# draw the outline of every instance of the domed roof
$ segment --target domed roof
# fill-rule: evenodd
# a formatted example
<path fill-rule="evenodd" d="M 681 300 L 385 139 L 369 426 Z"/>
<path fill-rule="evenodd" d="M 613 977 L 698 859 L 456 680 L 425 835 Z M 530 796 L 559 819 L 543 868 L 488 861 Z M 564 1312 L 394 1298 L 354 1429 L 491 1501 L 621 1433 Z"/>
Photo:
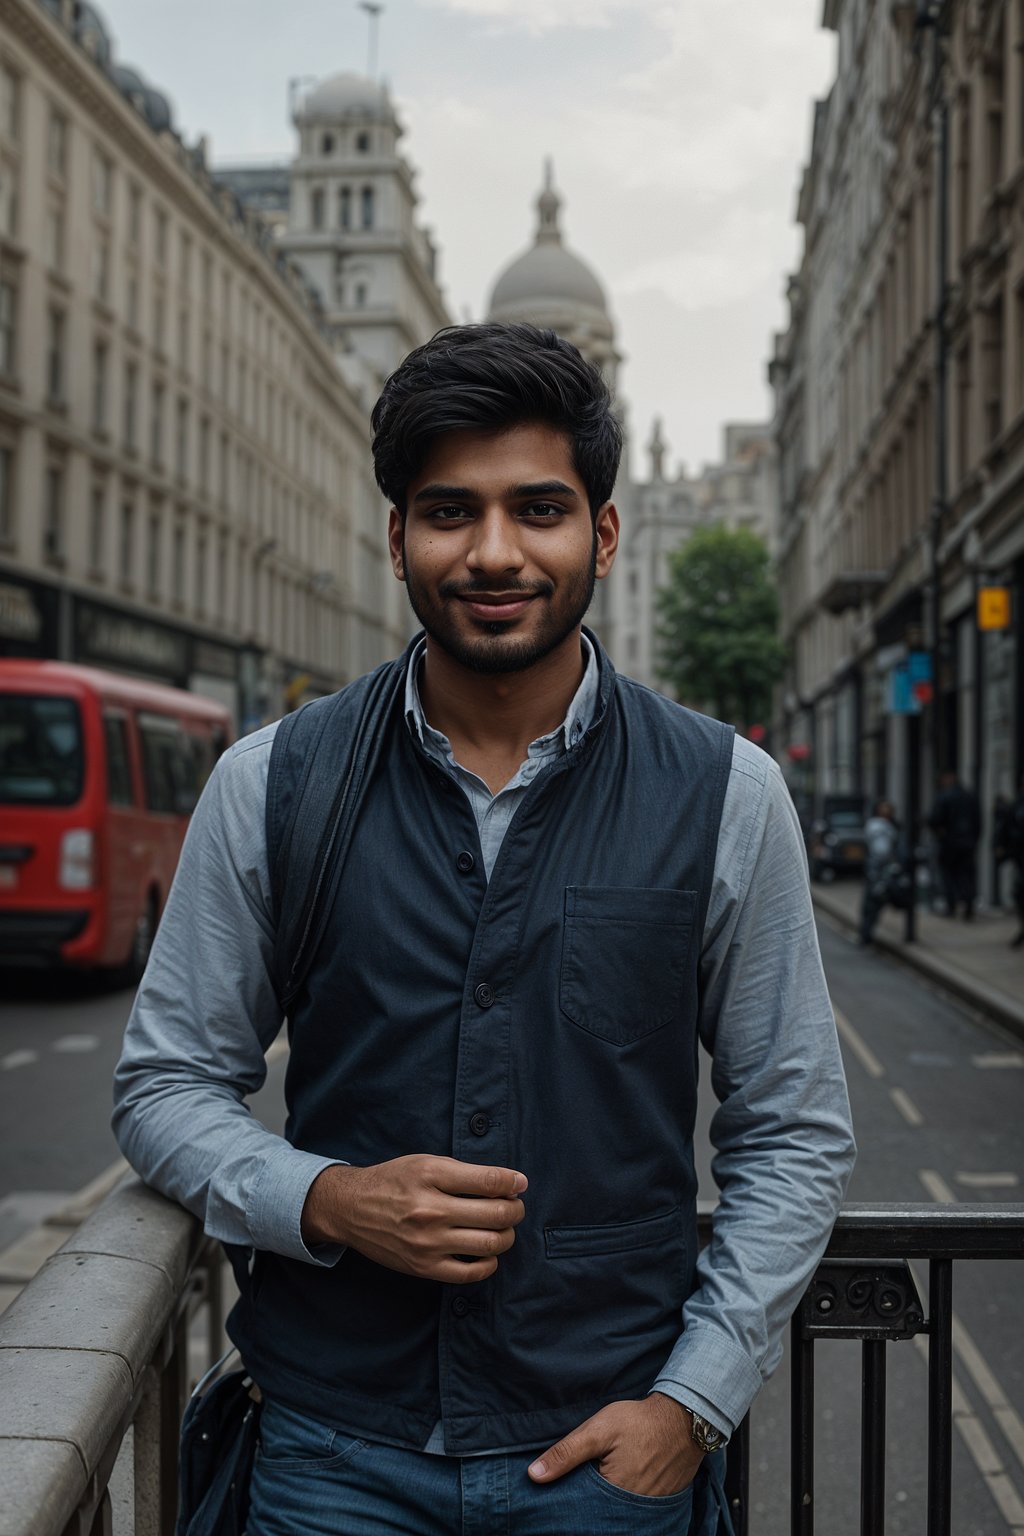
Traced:
<path fill-rule="evenodd" d="M 343 72 L 322 81 L 300 101 L 295 114 L 297 121 L 335 121 L 350 116 L 379 119 L 393 116 L 393 112 L 386 88 L 382 83 L 352 72 Z"/>
<path fill-rule="evenodd" d="M 550 306 L 562 302 L 600 312 L 603 318 L 608 319 L 607 300 L 599 280 L 585 262 L 563 244 L 559 223 L 561 200 L 553 186 L 551 164 L 547 162 L 544 188 L 537 200 L 538 228 L 533 247 L 514 260 L 497 279 L 490 299 L 489 316 L 495 319 L 503 318 L 504 312 L 520 312 L 536 305 Z"/>

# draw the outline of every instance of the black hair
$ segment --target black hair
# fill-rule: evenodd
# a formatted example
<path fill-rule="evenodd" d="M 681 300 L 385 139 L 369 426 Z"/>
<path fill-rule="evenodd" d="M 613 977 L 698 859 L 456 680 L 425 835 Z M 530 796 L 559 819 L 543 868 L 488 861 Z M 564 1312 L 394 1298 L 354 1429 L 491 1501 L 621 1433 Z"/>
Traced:
<path fill-rule="evenodd" d="M 407 487 L 421 468 L 434 441 L 444 433 L 467 430 L 497 433 L 524 423 L 539 423 L 564 432 L 570 440 L 573 464 L 586 489 L 592 517 L 612 494 L 622 449 L 622 429 L 614 413 L 609 390 L 598 369 L 584 358 L 577 348 L 553 331 L 526 324 L 486 323 L 445 328 L 410 353 L 388 379 L 372 413 L 374 468 L 379 487 L 404 518 Z"/>

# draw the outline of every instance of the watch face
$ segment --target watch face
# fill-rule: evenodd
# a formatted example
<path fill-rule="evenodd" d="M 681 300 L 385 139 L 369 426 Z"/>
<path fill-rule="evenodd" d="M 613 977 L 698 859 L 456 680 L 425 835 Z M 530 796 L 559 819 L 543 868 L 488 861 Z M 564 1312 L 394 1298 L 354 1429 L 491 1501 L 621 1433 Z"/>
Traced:
<path fill-rule="evenodd" d="M 691 1414 L 692 1424 L 692 1434 L 694 1441 L 702 1451 L 709 1452 L 719 1449 L 727 1443 L 727 1436 L 706 1420 L 696 1414 Z"/>

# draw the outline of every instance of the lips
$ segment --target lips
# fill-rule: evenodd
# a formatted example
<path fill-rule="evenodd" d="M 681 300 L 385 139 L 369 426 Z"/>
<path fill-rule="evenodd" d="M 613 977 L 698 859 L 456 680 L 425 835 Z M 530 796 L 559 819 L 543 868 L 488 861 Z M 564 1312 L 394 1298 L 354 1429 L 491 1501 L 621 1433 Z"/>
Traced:
<path fill-rule="evenodd" d="M 534 599 L 535 594 L 524 595 L 514 592 L 503 594 L 474 594 L 459 599 L 473 616 L 488 622 L 513 619 L 521 615 Z"/>

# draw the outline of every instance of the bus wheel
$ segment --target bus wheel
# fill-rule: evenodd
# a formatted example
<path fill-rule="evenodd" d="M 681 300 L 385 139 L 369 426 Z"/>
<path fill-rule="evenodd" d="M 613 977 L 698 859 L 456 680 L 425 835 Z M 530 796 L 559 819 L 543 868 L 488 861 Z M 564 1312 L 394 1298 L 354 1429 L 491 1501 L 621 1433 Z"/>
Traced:
<path fill-rule="evenodd" d="M 147 898 L 137 920 L 131 949 L 125 969 L 126 979 L 132 984 L 137 984 L 141 979 L 146 967 L 152 947 L 156 926 L 156 902 L 152 892 Z"/>

